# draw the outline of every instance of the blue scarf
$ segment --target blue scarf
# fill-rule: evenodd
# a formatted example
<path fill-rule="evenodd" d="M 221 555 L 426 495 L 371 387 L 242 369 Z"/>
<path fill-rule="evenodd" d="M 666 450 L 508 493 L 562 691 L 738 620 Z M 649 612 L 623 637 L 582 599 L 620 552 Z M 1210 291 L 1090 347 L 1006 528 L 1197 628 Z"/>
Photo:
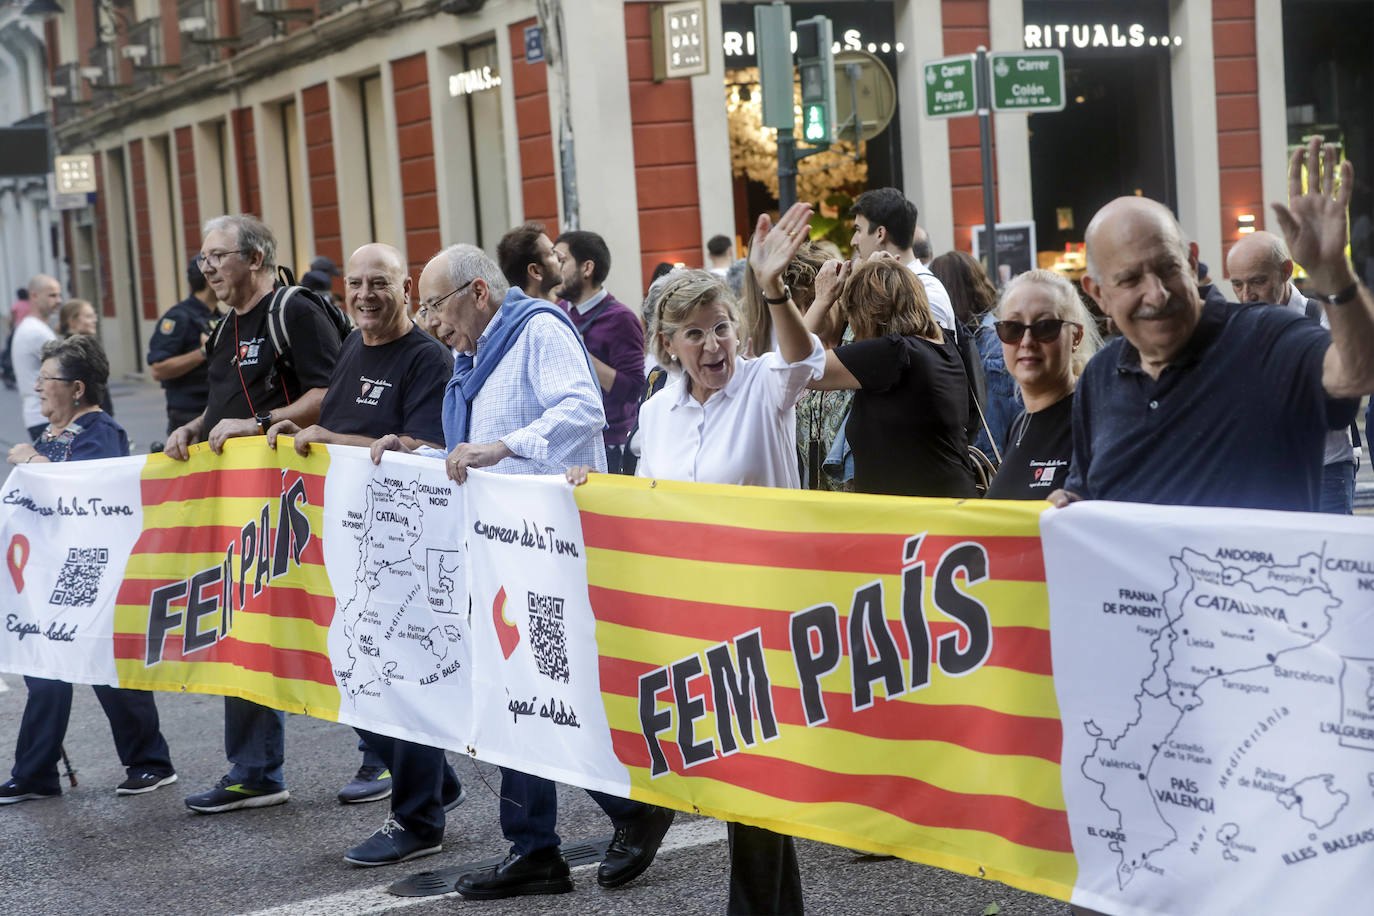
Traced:
<path fill-rule="evenodd" d="M 488 378 L 513 346 L 530 319 L 538 313 L 552 314 L 568 327 L 581 346 L 593 379 L 595 374 L 581 338 L 568 315 L 554 304 L 527 296 L 521 289 L 511 287 L 492 322 L 500 322 L 484 342 L 476 358 L 468 354 L 458 354 L 455 360 L 454 372 L 446 387 L 442 411 L 442 419 L 447 449 L 450 453 L 457 444 L 468 441 L 471 405 Z"/>

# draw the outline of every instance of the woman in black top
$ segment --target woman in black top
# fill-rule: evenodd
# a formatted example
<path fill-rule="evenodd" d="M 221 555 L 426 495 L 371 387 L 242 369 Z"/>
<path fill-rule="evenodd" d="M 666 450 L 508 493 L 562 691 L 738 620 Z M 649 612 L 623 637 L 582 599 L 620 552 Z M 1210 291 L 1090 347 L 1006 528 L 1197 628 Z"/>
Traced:
<path fill-rule="evenodd" d="M 859 492 L 909 496 L 970 497 L 975 495 L 964 428 L 968 415 L 968 388 L 962 362 L 953 342 L 947 340 L 931 314 L 923 286 L 912 271 L 891 258 L 879 258 L 856 267 L 844 282 L 838 309 L 829 300 L 837 273 L 842 279 L 847 265 L 829 261 L 818 276 L 816 305 L 806 314 L 807 323 L 830 347 L 835 345 L 846 317 L 856 341 L 829 351 L 825 376 L 809 385 L 818 390 L 856 389 L 845 432 L 854 457 L 855 489 Z"/>
<path fill-rule="evenodd" d="M 1035 499 L 1044 497 L 1065 483 L 1072 454 L 1072 400 L 1077 377 L 1101 344 L 1094 321 L 1071 283 L 1059 274 L 1046 270 L 1033 270 L 1019 275 L 1004 289 L 995 326 L 1001 342 L 1006 366 L 1019 386 L 1025 408 L 1011 425 L 1002 464 L 985 496 L 1000 499 Z"/>

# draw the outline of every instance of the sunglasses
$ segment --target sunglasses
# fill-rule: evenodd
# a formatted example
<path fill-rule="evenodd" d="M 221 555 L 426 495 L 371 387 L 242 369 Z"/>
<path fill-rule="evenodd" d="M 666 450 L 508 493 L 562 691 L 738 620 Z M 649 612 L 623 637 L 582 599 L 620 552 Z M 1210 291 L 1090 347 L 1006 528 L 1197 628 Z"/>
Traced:
<path fill-rule="evenodd" d="M 1056 340 L 1065 324 L 1081 327 L 1080 323 L 1056 318 L 1037 319 L 1029 324 L 1018 321 L 1005 320 L 995 322 L 994 327 L 999 338 L 1003 343 L 1012 344 L 1019 343 L 1028 329 L 1034 342 L 1047 343 Z"/>

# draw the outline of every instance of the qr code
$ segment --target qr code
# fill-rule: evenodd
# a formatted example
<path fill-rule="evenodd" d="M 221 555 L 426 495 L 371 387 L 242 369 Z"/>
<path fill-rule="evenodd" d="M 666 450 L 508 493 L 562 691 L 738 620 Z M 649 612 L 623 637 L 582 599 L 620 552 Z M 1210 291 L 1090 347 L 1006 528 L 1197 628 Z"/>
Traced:
<path fill-rule="evenodd" d="M 568 683 L 570 677 L 563 612 L 564 602 L 563 598 L 536 594 L 528 592 L 529 636 L 539 673 L 553 680 Z"/>
<path fill-rule="evenodd" d="M 108 563 L 108 548 L 70 548 L 50 598 L 51 605 L 83 607 L 92 605 L 96 599 L 103 574 Z"/>

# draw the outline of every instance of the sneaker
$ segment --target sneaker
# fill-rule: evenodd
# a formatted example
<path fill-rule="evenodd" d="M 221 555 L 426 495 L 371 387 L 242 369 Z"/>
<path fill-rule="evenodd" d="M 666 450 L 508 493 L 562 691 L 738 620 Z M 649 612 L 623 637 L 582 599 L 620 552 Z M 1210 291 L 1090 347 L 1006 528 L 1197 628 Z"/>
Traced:
<path fill-rule="evenodd" d="M 442 852 L 442 842 L 429 843 L 421 840 L 407 831 L 393 816 L 389 815 L 383 825 L 366 840 L 348 851 L 343 859 L 346 863 L 361 867 L 372 867 L 394 864 Z"/>
<path fill-rule="evenodd" d="M 443 803 L 443 808 L 445 812 L 450 812 L 465 801 L 468 796 L 464 787 L 460 783 L 458 794 L 452 799 Z"/>
<path fill-rule="evenodd" d="M 206 792 L 190 796 L 185 799 L 186 806 L 197 813 L 211 814 L 244 808 L 266 807 L 285 803 L 289 798 L 289 792 L 285 789 L 255 788 L 232 782 L 227 774 L 219 782 L 216 787 Z"/>
<path fill-rule="evenodd" d="M 337 797 L 340 802 L 346 804 L 353 804 L 377 801 L 388 798 L 392 792 L 392 778 L 388 768 L 364 765 L 360 768 L 352 781 L 338 791 Z"/>
<path fill-rule="evenodd" d="M 161 775 L 150 773 L 141 773 L 130 776 L 115 789 L 117 795 L 134 795 L 147 793 L 153 791 L 162 786 L 171 784 L 176 782 L 178 777 L 175 773 Z"/>
<path fill-rule="evenodd" d="M 11 779 L 0 786 L 0 805 L 17 803 L 29 800 L 35 800 L 60 797 L 60 790 L 49 792 L 29 791 L 22 788 L 15 780 Z"/>

